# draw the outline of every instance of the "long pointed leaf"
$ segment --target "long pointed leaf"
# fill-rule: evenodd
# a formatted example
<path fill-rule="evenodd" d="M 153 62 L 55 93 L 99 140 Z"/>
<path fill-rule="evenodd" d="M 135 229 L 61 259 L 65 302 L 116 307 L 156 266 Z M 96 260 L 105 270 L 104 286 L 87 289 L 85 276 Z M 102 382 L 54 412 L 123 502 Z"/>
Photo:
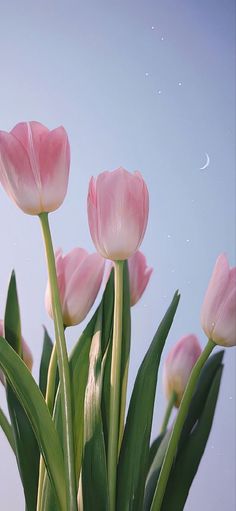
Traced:
<path fill-rule="evenodd" d="M 149 447 L 153 413 L 158 371 L 161 354 L 177 308 L 180 296 L 176 291 L 171 304 L 160 325 L 155 335 L 148 351 L 142 363 L 137 375 L 129 407 L 122 444 L 118 468 L 118 484 L 117 503 L 118 509 L 122 511 L 129 510 L 137 511 L 142 509 L 145 480 L 148 464 Z"/>
<path fill-rule="evenodd" d="M 73 426 L 74 434 L 75 456 L 77 482 L 79 478 L 81 468 L 83 445 L 84 419 L 84 399 L 88 376 L 89 362 L 89 353 L 99 310 L 101 306 L 106 313 L 102 317 L 103 322 L 102 331 L 102 349 L 105 350 L 109 339 L 111 326 L 109 326 L 112 321 L 113 301 L 114 290 L 112 277 L 110 277 L 103 295 L 102 302 L 97 309 L 80 337 L 73 350 L 70 357 L 70 368 L 73 410 Z M 49 480 L 45 484 L 44 507 L 45 511 L 55 511 L 55 506 L 53 494 L 51 490 Z M 62 435 L 61 407 L 60 396 L 60 388 L 59 388 L 56 399 L 54 414 L 55 423 L 59 435 Z"/>
<path fill-rule="evenodd" d="M 44 397 L 46 396 L 47 378 L 50 359 L 53 347 L 53 343 L 48 333 L 46 328 L 44 328 L 44 337 L 42 353 L 40 362 L 39 377 L 39 387 Z"/>
<path fill-rule="evenodd" d="M 18 466 L 22 481 L 27 509 L 30 510 L 36 508 L 39 465 L 39 448 L 35 436 L 28 418 L 18 399 L 10 386 L 6 382 L 6 391 L 8 407 L 10 417 L 13 430 L 16 455 Z M 21 333 L 21 327 L 20 314 L 16 284 L 15 273 L 12 272 L 8 289 L 4 320 L 5 337 L 7 341 L 18 354 L 22 357 Z"/>
<path fill-rule="evenodd" d="M 7 379 L 29 419 L 38 442 L 39 447 L 43 456 L 46 467 L 57 496 L 59 508 L 62 511 L 66 510 L 66 499 L 64 465 L 61 445 L 51 417 L 42 395 L 35 382 L 32 376 L 21 359 L 2 337 L 0 337 L 0 367 L 4 372 Z"/>
<path fill-rule="evenodd" d="M 221 366 L 224 351 L 220 351 L 211 356 L 203 368 L 200 375 L 196 389 L 192 399 L 181 435 L 176 456 L 176 461 L 178 459 L 189 440 L 189 436 L 197 424 L 197 422 L 200 418 L 206 404 L 213 380 L 218 370 Z M 144 511 L 149 511 L 153 498 L 160 471 L 168 443 L 165 435 L 157 451 L 147 477 L 145 492 L 144 507 Z M 175 470 L 175 464 L 174 463 L 170 476 L 170 480 Z M 185 484 L 182 477 L 181 481 Z M 170 435 L 170 429 L 167 434 Z M 181 467 L 181 475 L 182 473 L 182 465 Z"/>
<path fill-rule="evenodd" d="M 85 396 L 84 411 L 84 449 L 82 469 L 83 505 L 83 511 L 106 511 L 108 508 L 108 488 L 107 475 L 106 458 L 101 411 L 101 398 L 103 374 L 102 361 L 103 362 L 101 341 L 102 335 L 101 331 L 102 327 L 102 306 L 98 315 L 90 350 L 88 379 Z"/>
<path fill-rule="evenodd" d="M 182 511 L 188 496 L 189 490 L 196 473 L 207 443 L 213 421 L 221 380 L 223 366 L 220 366 L 217 370 L 213 378 L 211 386 L 203 409 L 200 417 L 196 425 L 176 460 L 175 465 L 169 479 L 166 490 L 162 506 L 162 511 Z"/>

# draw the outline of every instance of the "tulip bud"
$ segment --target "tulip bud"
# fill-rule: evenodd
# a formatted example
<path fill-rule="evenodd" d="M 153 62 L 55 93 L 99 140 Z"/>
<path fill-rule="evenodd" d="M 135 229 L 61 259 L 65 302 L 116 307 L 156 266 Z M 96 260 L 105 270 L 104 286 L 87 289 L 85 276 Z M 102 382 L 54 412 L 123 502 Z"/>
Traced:
<path fill-rule="evenodd" d="M 223 253 L 217 259 L 203 302 L 201 313 L 201 325 L 207 337 L 217 344 L 222 346 L 229 347 L 236 345 L 236 267 L 230 269 L 227 258 Z"/>
<path fill-rule="evenodd" d="M 81 248 L 75 248 L 64 257 L 61 250 L 56 251 L 56 268 L 58 283 L 64 326 L 70 326 L 78 324 L 86 317 L 96 298 L 101 284 L 104 268 L 104 259 L 98 254 L 88 254 L 87 251 Z M 48 282 L 45 297 L 45 304 L 48 314 L 53 318 L 50 286 Z"/>
<path fill-rule="evenodd" d="M 51 131 L 41 124 L 35 121 L 18 123 L 9 133 L 0 130 L 0 181 L 3 187 L 12 200 L 16 203 L 18 207 L 28 214 L 37 215 L 43 212 L 50 212 L 56 210 L 62 203 L 66 194 L 68 182 L 70 159 L 70 152 L 68 138 L 64 127 L 59 127 Z"/>
<path fill-rule="evenodd" d="M 192 370 L 201 353 L 201 348 L 196 336 L 192 334 L 189 334 L 178 341 L 173 347 L 169 353 L 164 363 L 163 376 L 163 385 L 166 396 L 169 401 L 173 392 L 175 392 L 176 396 L 175 406 L 179 407 Z"/>
<path fill-rule="evenodd" d="M 128 260 L 129 277 L 130 291 L 130 302 L 131 306 L 135 305 L 140 299 L 145 290 L 148 283 L 151 275 L 153 271 L 153 268 L 147 266 L 145 257 L 141 251 L 136 251 Z"/>
<path fill-rule="evenodd" d="M 136 172 L 132 174 L 122 168 L 120 168 L 112 172 L 103 172 L 95 179 L 92 177 L 89 184 L 88 201 L 88 218 L 91 236 L 97 250 L 103 257 L 113 260 L 124 260 L 129 258 L 139 247 L 143 239 L 145 232 L 148 218 L 149 200 L 147 187 L 140 173 Z"/>
<path fill-rule="evenodd" d="M 33 362 L 33 358 L 32 353 L 29 347 L 23 337 L 21 338 L 22 348 L 22 357 L 24 362 L 30 371 L 32 371 Z M 0 320 L 0 335 L 1 337 L 5 337 L 4 330 L 4 325 L 3 320 Z M 1 381 L 4 386 L 5 384 L 5 376 L 1 370 L 0 371 L 0 381 Z"/>

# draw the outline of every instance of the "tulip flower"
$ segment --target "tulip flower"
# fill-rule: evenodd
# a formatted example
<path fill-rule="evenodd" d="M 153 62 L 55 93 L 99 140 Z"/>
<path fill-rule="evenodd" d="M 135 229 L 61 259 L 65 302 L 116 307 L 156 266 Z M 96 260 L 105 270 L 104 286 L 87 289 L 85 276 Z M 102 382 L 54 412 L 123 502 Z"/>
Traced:
<path fill-rule="evenodd" d="M 63 257 L 61 249 L 56 252 L 56 268 L 62 312 L 63 320 L 65 326 L 70 326 L 78 324 L 86 317 L 96 298 L 101 284 L 104 268 L 104 259 L 98 254 L 88 254 L 87 251 L 81 248 L 75 248 Z M 46 289 L 45 300 L 46 309 L 49 315 L 53 318 L 50 287 L 48 282 Z"/>
<path fill-rule="evenodd" d="M 168 401 L 174 393 L 175 397 L 174 406 L 179 407 L 192 370 L 201 353 L 201 348 L 198 340 L 196 336 L 192 334 L 189 334 L 178 341 L 170 351 L 164 363 L 163 376 L 163 384 L 165 393 Z"/>
<path fill-rule="evenodd" d="M 32 121 L 33 122 L 22 122 L 16 125 L 9 133 L 0 130 L 0 181 L 3 187 L 9 196 L 17 205 L 21 209 L 27 214 L 36 215 L 45 212 L 50 212 L 56 210 L 62 203 L 66 194 L 68 183 L 70 156 L 70 152 L 68 138 L 65 130 L 62 126 L 51 131 L 40 123 Z"/>
<path fill-rule="evenodd" d="M 32 353 L 28 345 L 22 336 L 21 340 L 22 346 L 22 356 L 23 360 L 30 371 L 32 371 L 33 362 L 33 358 Z M 0 320 L 0 335 L 1 337 L 5 337 L 4 330 L 4 325 L 3 320 Z M 1 370 L 0 371 L 0 380 L 5 386 L 5 377 Z"/>
<path fill-rule="evenodd" d="M 217 260 L 207 289 L 201 311 L 201 324 L 204 331 L 208 337 L 210 339 L 215 343 L 222 346 L 229 347 L 236 345 L 236 267 L 230 269 L 227 258 L 224 254 L 221 254 Z"/>
<path fill-rule="evenodd" d="M 153 270 L 153 268 L 147 266 L 146 259 L 141 251 L 136 251 L 128 260 L 129 277 L 130 291 L 130 302 L 131 306 L 135 305 L 140 299 L 146 288 Z"/>
<path fill-rule="evenodd" d="M 128 260 L 129 279 L 130 299 L 130 305 L 133 306 L 139 301 L 143 294 L 146 288 L 150 278 L 153 271 L 153 268 L 147 266 L 146 259 L 144 255 L 141 251 L 136 251 Z M 108 266 L 106 272 L 105 281 L 105 285 L 109 278 L 111 270 L 114 265 L 112 262 L 108 262 Z"/>
<path fill-rule="evenodd" d="M 145 233 L 148 217 L 149 201 L 148 190 L 140 172 L 130 173 L 121 167 L 113 172 L 102 172 L 96 179 L 92 177 L 89 184 L 88 201 L 88 218 L 91 236 L 98 252 L 104 257 L 115 261 L 127 259 L 135 253 L 139 247 L 143 239 Z"/>

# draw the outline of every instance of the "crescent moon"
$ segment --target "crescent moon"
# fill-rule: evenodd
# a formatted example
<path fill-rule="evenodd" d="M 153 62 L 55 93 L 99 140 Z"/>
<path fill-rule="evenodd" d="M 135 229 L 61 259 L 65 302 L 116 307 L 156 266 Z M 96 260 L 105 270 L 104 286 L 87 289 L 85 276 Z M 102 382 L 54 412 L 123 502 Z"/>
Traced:
<path fill-rule="evenodd" d="M 208 154 L 209 153 L 205 153 L 206 157 L 206 162 L 200 169 L 200 170 L 204 170 L 208 167 L 210 162 L 210 158 Z"/>

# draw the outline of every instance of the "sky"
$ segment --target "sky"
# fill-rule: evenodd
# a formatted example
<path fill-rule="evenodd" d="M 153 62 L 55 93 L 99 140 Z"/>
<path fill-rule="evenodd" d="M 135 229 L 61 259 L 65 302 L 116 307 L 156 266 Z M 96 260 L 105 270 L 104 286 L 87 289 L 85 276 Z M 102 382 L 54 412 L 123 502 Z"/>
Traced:
<path fill-rule="evenodd" d="M 0 84 L 0 129 L 10 131 L 21 120 L 38 120 L 51 129 L 62 124 L 67 130 L 71 146 L 71 170 L 67 196 L 61 208 L 50 216 L 54 245 L 67 251 L 78 245 L 94 251 L 88 228 L 86 202 L 89 178 L 93 175 L 122 166 L 131 171 L 140 170 L 149 188 L 150 198 L 149 222 L 142 249 L 154 271 L 149 285 L 142 299 L 132 310 L 132 342 L 129 383 L 129 396 L 139 366 L 155 331 L 177 288 L 181 294 L 180 305 L 164 351 L 164 357 L 179 338 L 188 333 L 196 333 L 203 347 L 206 341 L 199 319 L 201 304 L 217 256 L 222 252 L 227 253 L 231 267 L 235 263 L 235 1 L 222 2 L 215 0 L 138 0 L 102 1 L 43 0 L 39 2 L 0 0 L 0 37 L 1 59 Z M 34 377 L 38 377 L 44 323 L 53 336 L 53 326 L 44 309 L 44 294 L 47 279 L 42 239 L 38 219 L 23 214 L 0 189 L 1 264 L 0 269 L 0 317 L 3 317 L 8 282 L 11 271 L 15 268 L 21 309 L 22 331 L 34 354 Z M 235 489 L 236 357 L 234 349 L 228 349 L 224 356 L 225 367 L 214 423 L 205 453 L 185 507 L 185 511 L 235 509 L 236 501 Z M 0 431 L 0 500 L 3 511 L 24 510 L 24 500 L 15 460 Z M 160 369 L 153 433 L 158 432 L 166 404 L 162 389 Z M 68 332 L 68 346 L 70 350 L 87 321 Z M 0 389 L 1 406 L 6 410 L 4 391 Z M 206 170 L 200 169 L 210 160 Z"/>

